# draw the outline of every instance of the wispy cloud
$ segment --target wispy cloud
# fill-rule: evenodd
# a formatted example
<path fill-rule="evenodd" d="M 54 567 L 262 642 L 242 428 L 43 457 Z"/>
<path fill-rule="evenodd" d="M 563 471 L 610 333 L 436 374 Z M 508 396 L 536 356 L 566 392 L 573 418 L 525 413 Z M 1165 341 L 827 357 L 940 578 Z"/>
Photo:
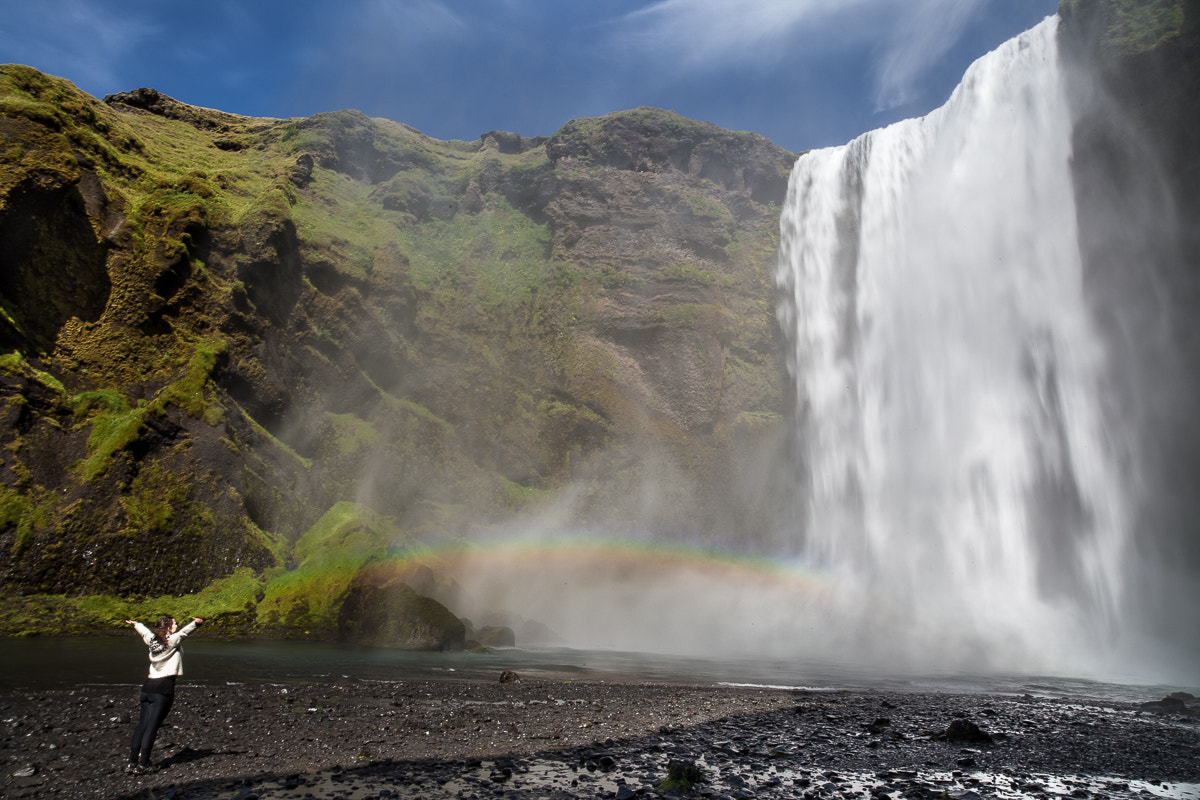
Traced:
<path fill-rule="evenodd" d="M 743 0 L 660 0 L 620 18 L 608 44 L 626 58 L 637 58 L 653 64 L 660 75 L 676 79 L 722 70 L 734 66 L 770 69 L 785 55 L 835 55 L 859 52 L 868 54 L 875 83 L 875 103 L 882 109 L 904 104 L 919 92 L 920 81 L 960 37 L 973 15 L 990 0 L 763 0 L 748 3 Z"/>
<path fill-rule="evenodd" d="M 451 9 L 448 4 L 434 0 L 370 0 L 363 4 L 357 21 L 359 30 L 370 31 L 382 38 L 386 38 L 397 44 L 406 43 L 432 44 L 450 39 L 457 39 L 469 33 L 470 27 L 467 21 Z"/>
<path fill-rule="evenodd" d="M 37 3 L 5 3 L 4 21 L 0 23 L 0 47 L 5 55 L 2 60 L 22 62 L 57 74 L 86 75 L 92 91 L 100 87 L 111 89 L 117 84 L 121 63 L 137 48 L 142 46 L 160 32 L 160 28 L 139 14 L 133 20 L 118 4 L 83 0 L 42 0 Z"/>
<path fill-rule="evenodd" d="M 743 0 L 661 0 L 622 17 L 611 43 L 631 55 L 652 59 L 676 72 L 718 70 L 733 64 L 752 65 L 772 58 L 807 28 L 829 24 L 839 15 L 878 0 L 765 0 L 748 3 Z"/>
<path fill-rule="evenodd" d="M 884 44 L 876 68 L 875 106 L 877 110 L 885 110 L 908 103 L 916 97 L 920 80 L 951 48 L 961 36 L 973 16 L 978 13 L 988 0 L 905 0 L 906 5 L 904 13 L 897 15 L 896 23 Z"/>

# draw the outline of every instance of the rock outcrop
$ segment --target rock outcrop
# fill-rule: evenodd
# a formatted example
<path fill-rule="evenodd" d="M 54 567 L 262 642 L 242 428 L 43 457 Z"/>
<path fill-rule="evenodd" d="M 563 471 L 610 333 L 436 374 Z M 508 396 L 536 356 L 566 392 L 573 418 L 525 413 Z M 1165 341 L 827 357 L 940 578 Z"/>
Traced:
<path fill-rule="evenodd" d="M 1195 322 L 1200 293 L 1200 103 L 1200 4 L 1192 0 L 1154 0 L 1132 4 L 1110 0 L 1066 0 L 1061 7 L 1060 41 L 1072 78 L 1068 93 L 1076 119 L 1073 160 L 1080 243 L 1086 282 L 1114 369 L 1105 404 L 1135 431 L 1139 503 L 1134 521 L 1139 557 L 1152 566 L 1135 578 L 1157 583 L 1164 574 L 1192 575 L 1200 568 L 1200 538 L 1196 534 L 1194 477 L 1200 464 L 1200 419 L 1194 403 L 1200 371 L 1200 331 Z M 1190 590 L 1142 613 L 1158 627 L 1149 638 L 1181 642 L 1177 631 L 1199 625 L 1200 589 L 1194 581 L 1180 580 Z M 1163 592 L 1127 587 L 1126 612 Z"/>
<path fill-rule="evenodd" d="M 445 651 L 463 650 L 465 646 L 465 626 L 445 606 L 433 599 L 419 595 L 405 583 L 394 583 L 382 587 L 360 585 L 353 588 L 342 605 L 338 617 L 338 640 L 360 645 L 397 648 L 406 650 Z"/>

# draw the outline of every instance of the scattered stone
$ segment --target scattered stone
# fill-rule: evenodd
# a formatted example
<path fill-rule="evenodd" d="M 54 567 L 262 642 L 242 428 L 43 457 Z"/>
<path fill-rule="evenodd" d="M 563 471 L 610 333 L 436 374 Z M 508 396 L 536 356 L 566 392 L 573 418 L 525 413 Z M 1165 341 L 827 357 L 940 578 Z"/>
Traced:
<path fill-rule="evenodd" d="M 535 797 L 545 800 L 702 798 L 706 800 L 848 800 L 853 797 L 880 800 L 1096 798 L 1130 800 L 1171 791 L 1185 798 L 1200 779 L 1200 724 L 1190 718 L 1162 720 L 1130 703 L 988 697 L 991 725 L 1014 733 L 1001 746 L 947 746 L 945 737 L 916 735 L 950 719 L 967 729 L 970 719 L 953 717 L 965 698 L 939 694 L 887 695 L 896 709 L 883 726 L 878 693 L 811 699 L 810 714 L 797 718 L 790 695 L 715 688 L 537 680 L 526 675 L 523 682 L 503 686 L 495 681 L 407 681 L 386 686 L 355 684 L 273 686 L 185 687 L 171 728 L 164 731 L 163 770 L 134 780 L 118 768 L 121 754 L 109 752 L 92 728 L 105 729 L 104 742 L 115 741 L 111 707 L 132 703 L 126 687 L 86 687 L 37 695 L 0 694 L 0 734 L 5 734 L 6 777 L 0 773 L 0 796 L 38 800 L 153 797 L 159 800 L 335 800 L 431 800 Z M 48 725 L 43 711 L 49 699 L 64 712 Z M 672 793 L 666 778 L 700 779 Z M 18 778 L 11 770 L 36 763 L 36 774 Z M 51 744 L 60 744 L 50 763 L 41 763 Z M 869 723 L 885 731 L 880 737 L 867 733 Z M 1087 720 L 1086 739 L 1081 739 L 1078 720 Z M 56 742 L 63 731 L 85 734 Z M 1003 754 L 1005 768 L 987 763 Z M 672 723 L 667 733 L 657 732 L 664 721 Z M 230 728 L 249 732 L 232 738 Z M 581 716 L 593 726 L 580 730 Z"/>
<path fill-rule="evenodd" d="M 516 672 L 509 670 L 505 670 L 500 673 L 499 679 L 499 683 L 504 684 L 508 684 L 520 682 L 520 677 Z"/>

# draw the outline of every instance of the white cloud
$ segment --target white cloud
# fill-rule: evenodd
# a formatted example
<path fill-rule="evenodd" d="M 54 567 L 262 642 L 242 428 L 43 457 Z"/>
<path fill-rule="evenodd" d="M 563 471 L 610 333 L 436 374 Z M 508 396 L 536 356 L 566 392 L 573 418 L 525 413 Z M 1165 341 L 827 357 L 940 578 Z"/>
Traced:
<path fill-rule="evenodd" d="M 915 99 L 921 78 L 948 52 L 962 34 L 970 20 L 988 0 L 906 0 L 905 12 L 897 16 L 897 21 L 882 49 L 881 56 L 876 64 L 876 110 L 891 109 Z"/>
<path fill-rule="evenodd" d="M 650 62 L 660 74 L 676 78 L 738 66 L 771 69 L 785 52 L 863 57 L 862 52 L 871 53 L 876 105 L 889 108 L 902 104 L 918 93 L 921 80 L 959 39 L 971 18 L 988 0 L 660 0 L 620 18 L 609 44 L 625 57 Z"/>
<path fill-rule="evenodd" d="M 55 75 L 86 76 L 89 91 L 116 91 L 120 63 L 137 48 L 159 33 L 158 27 L 152 23 L 134 20 L 141 15 L 126 14 L 118 5 L 77 0 L 43 0 L 37 3 L 5 3 L 4 22 L 0 24 L 0 47 L 4 52 L 3 60 L 24 63 Z"/>
<path fill-rule="evenodd" d="M 613 44 L 633 55 L 639 54 L 673 67 L 676 71 L 715 70 L 734 64 L 754 64 L 773 57 L 807 26 L 820 26 L 849 11 L 879 0 L 760 0 L 659 0 L 651 5 L 626 15 L 620 22 Z"/>

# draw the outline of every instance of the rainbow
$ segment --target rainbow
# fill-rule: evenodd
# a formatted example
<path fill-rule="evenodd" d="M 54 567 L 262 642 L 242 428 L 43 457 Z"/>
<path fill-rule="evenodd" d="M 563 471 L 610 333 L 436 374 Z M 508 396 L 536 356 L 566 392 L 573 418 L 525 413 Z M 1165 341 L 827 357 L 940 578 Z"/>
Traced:
<path fill-rule="evenodd" d="M 610 538 L 558 538 L 550 540 L 496 538 L 421 546 L 410 551 L 410 563 L 426 567 L 454 586 L 452 608 L 480 624 L 506 620 L 534 620 L 561 634 L 568 642 L 635 650 L 685 652 L 715 645 L 740 650 L 784 633 L 800 615 L 815 608 L 830 583 L 827 577 L 802 565 L 685 545 Z"/>
<path fill-rule="evenodd" d="M 413 550 L 414 559 L 448 568 L 476 562 L 485 562 L 517 568 L 531 565 L 543 569 L 555 567 L 581 569 L 594 574 L 649 573 L 664 574 L 681 571 L 713 579 L 761 585 L 786 586 L 801 590 L 817 590 L 825 583 L 826 577 L 815 569 L 799 563 L 751 556 L 684 544 L 651 542 L 619 538 L 581 538 L 577 538 L 464 540 L 420 546 Z"/>

